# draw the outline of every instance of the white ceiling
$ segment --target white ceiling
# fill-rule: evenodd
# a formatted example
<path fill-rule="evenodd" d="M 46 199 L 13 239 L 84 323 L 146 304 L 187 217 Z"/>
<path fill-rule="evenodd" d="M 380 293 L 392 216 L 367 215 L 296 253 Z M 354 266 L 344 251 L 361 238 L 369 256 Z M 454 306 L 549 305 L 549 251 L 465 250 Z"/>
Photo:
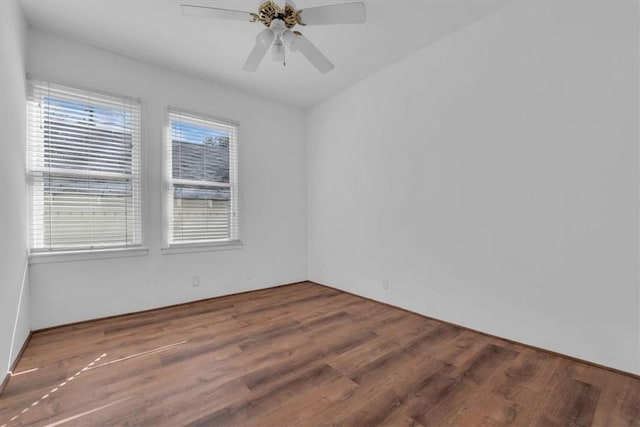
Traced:
<path fill-rule="evenodd" d="M 400 1 L 365 0 L 368 21 L 364 24 L 308 27 L 297 28 L 319 48 L 335 64 L 335 70 L 323 75 L 313 68 L 299 52 L 291 53 L 287 50 L 287 66 L 272 62 L 268 55 L 256 73 L 242 72 L 241 68 L 255 41 L 256 34 L 263 29 L 262 24 L 188 17 L 182 15 L 179 7 L 181 3 L 202 5 L 255 12 L 262 0 L 19 0 L 30 26 L 117 53 L 235 87 L 258 95 L 303 107 L 313 105 L 419 49 L 478 20 L 513 0 L 428 0 Z M 297 9 L 344 2 L 317 0 L 295 0 Z"/>

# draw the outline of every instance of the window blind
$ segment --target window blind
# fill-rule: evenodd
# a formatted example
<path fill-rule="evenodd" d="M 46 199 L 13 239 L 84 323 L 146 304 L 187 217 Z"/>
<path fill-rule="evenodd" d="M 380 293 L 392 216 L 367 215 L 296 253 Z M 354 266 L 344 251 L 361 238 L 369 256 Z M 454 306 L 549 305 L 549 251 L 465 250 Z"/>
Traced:
<path fill-rule="evenodd" d="M 30 80 L 27 108 L 28 139 L 27 164 L 31 194 L 30 243 L 32 252 L 43 252 L 141 246 L 140 111 L 140 103 L 133 99 L 71 88 L 45 82 Z"/>
<path fill-rule="evenodd" d="M 167 141 L 167 168 L 169 185 L 167 194 L 168 240 L 169 245 L 177 245 L 193 243 L 220 242 L 238 240 L 237 191 L 237 151 L 238 123 L 211 118 L 170 108 Z"/>

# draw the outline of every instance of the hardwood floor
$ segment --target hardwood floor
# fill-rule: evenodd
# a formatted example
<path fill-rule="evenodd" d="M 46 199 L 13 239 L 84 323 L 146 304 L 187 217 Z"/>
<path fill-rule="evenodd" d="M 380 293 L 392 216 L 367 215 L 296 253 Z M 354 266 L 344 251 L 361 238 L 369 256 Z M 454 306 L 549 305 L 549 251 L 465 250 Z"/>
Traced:
<path fill-rule="evenodd" d="M 0 426 L 114 425 L 189 426 L 520 426 L 640 426 L 640 380 L 449 325 L 315 284 L 305 283 L 220 298 L 148 312 L 96 321 L 34 333 L 0 401 Z"/>

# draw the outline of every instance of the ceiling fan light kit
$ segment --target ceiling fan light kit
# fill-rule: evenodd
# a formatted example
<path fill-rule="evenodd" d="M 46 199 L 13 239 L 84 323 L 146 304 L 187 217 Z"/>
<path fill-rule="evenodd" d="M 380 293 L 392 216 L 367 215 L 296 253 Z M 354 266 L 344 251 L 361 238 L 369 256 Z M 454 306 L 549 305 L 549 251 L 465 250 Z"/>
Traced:
<path fill-rule="evenodd" d="M 196 16 L 252 22 L 259 22 L 268 27 L 257 35 L 255 45 L 248 57 L 242 69 L 251 72 L 256 71 L 268 50 L 272 48 L 272 60 L 286 65 L 285 58 L 285 43 L 292 52 L 299 51 L 323 74 L 331 71 L 334 67 L 327 57 L 299 32 L 291 30 L 296 26 L 364 23 L 366 19 L 365 3 L 357 2 L 308 8 L 297 10 L 292 1 L 286 0 L 282 7 L 275 0 L 268 0 L 261 4 L 256 13 L 193 5 L 181 5 L 182 13 L 187 16 Z"/>

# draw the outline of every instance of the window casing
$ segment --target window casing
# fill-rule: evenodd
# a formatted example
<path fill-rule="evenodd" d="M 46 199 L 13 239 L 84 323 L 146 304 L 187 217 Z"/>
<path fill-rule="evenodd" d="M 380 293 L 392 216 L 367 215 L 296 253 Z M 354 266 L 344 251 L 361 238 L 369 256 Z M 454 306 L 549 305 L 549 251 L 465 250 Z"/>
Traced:
<path fill-rule="evenodd" d="M 45 82 L 30 80 L 27 107 L 28 137 L 27 167 L 30 190 L 30 249 L 32 253 L 78 251 L 141 247 L 140 102 L 134 99 L 72 88 Z"/>
<path fill-rule="evenodd" d="M 166 162 L 167 190 L 165 198 L 166 226 L 166 247 L 226 245 L 239 242 L 238 217 L 237 144 L 239 124 L 231 121 L 212 118 L 171 108 L 168 112 L 168 122 L 166 140 Z"/>

